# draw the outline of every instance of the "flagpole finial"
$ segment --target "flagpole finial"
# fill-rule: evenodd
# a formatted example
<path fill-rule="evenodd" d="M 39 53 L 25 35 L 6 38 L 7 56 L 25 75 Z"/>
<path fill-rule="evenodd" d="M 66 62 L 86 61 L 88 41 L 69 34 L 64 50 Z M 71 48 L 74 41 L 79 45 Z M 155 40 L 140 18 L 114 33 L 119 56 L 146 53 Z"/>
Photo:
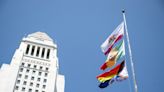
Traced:
<path fill-rule="evenodd" d="M 122 9 L 122 13 L 125 13 L 125 9 Z"/>

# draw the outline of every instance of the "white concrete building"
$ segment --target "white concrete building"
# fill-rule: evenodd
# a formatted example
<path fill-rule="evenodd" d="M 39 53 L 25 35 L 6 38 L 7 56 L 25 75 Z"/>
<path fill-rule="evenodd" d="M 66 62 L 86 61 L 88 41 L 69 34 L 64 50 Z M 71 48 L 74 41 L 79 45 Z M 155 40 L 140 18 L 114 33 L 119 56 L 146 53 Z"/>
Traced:
<path fill-rule="evenodd" d="M 24 38 L 23 39 L 18 49 L 16 50 L 11 62 L 8 66 L 8 64 L 3 64 L 0 70 L 0 92 L 64 92 L 65 80 L 64 76 L 59 74 L 58 72 L 59 68 L 57 54 L 57 45 L 53 43 L 53 40 L 46 34 L 41 32 L 38 32 L 31 34 Z"/>

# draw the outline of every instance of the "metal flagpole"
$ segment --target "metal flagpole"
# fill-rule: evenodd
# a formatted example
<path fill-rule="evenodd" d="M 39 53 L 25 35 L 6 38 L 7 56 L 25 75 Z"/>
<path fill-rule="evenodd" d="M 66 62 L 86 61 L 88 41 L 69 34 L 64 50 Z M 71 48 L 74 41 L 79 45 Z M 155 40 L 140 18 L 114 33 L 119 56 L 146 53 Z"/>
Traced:
<path fill-rule="evenodd" d="M 129 39 L 127 27 L 126 23 L 125 10 L 122 10 L 124 22 L 126 35 L 127 40 L 128 44 L 129 53 L 130 59 L 131 67 L 133 78 L 134 84 L 135 92 L 138 92 L 137 83 L 136 82 L 136 78 L 134 70 L 134 66 L 132 56 L 131 48 Z"/>

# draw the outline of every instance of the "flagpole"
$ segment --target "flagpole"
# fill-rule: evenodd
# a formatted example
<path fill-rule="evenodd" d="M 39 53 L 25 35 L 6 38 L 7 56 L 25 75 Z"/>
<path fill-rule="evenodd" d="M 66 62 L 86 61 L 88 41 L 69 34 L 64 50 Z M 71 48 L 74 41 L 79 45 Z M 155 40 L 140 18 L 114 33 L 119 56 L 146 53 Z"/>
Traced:
<path fill-rule="evenodd" d="M 128 44 L 129 54 L 131 66 L 132 73 L 133 77 L 134 85 L 135 92 L 138 92 L 138 86 L 137 88 L 136 78 L 135 74 L 133 61 L 131 49 L 129 38 L 128 31 L 126 23 L 125 10 L 122 10 L 123 17 L 124 21 L 125 28 L 126 36 Z"/>

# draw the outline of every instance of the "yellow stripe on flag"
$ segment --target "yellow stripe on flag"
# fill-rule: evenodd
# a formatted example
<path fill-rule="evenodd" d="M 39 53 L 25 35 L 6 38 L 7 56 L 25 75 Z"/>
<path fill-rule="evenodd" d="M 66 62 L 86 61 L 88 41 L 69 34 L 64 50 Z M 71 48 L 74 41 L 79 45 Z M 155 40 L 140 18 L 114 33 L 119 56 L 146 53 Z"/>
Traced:
<path fill-rule="evenodd" d="M 102 82 L 103 83 L 108 80 L 112 79 L 115 75 L 116 74 L 106 77 L 100 77 L 98 78 L 99 82 Z"/>

